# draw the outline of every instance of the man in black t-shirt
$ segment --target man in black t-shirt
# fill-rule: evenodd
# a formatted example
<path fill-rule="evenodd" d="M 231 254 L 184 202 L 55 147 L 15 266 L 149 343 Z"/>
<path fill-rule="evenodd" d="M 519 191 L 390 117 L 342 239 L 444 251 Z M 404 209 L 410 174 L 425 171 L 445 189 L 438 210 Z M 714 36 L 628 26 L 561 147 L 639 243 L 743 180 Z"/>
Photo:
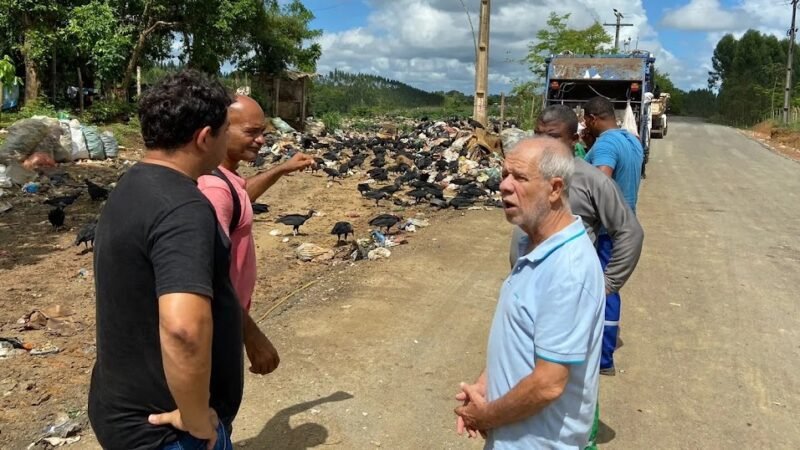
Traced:
<path fill-rule="evenodd" d="M 89 419 L 102 447 L 112 449 L 224 448 L 230 448 L 229 429 L 241 403 L 243 383 L 242 312 L 229 278 L 229 241 L 219 230 L 213 208 L 196 186 L 197 177 L 211 172 L 225 156 L 227 144 L 227 108 L 232 100 L 220 84 L 193 70 L 169 76 L 146 92 L 140 102 L 139 113 L 146 152 L 141 162 L 127 171 L 109 197 L 97 224 L 94 260 L 96 283 L 97 359 L 93 370 L 89 395 Z"/>

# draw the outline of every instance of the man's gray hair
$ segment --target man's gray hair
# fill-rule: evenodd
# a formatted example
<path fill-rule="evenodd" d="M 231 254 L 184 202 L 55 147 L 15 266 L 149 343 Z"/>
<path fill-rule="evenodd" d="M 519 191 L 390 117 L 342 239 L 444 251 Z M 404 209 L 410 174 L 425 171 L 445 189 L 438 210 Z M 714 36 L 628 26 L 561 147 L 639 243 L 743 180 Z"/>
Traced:
<path fill-rule="evenodd" d="M 563 193 L 566 198 L 575 168 L 574 157 L 571 149 L 560 140 L 545 136 L 538 136 L 536 137 L 523 139 L 516 144 L 508 153 L 516 151 L 523 147 L 536 146 L 541 148 L 541 153 L 538 163 L 538 169 L 541 176 L 548 181 L 556 177 L 562 178 L 564 185 Z"/>

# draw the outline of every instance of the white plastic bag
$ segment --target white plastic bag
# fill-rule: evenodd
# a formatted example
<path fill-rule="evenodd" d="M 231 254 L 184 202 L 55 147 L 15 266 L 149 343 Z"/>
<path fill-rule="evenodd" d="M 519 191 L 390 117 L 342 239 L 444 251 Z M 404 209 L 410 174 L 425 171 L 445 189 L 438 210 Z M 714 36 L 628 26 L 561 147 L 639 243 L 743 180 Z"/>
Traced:
<path fill-rule="evenodd" d="M 84 160 L 90 157 L 87 145 L 79 121 L 74 119 L 69 122 L 72 142 L 72 160 Z"/>
<path fill-rule="evenodd" d="M 625 111 L 623 119 L 622 128 L 626 130 L 637 137 L 640 137 L 634 114 L 629 100 L 628 102 Z"/>

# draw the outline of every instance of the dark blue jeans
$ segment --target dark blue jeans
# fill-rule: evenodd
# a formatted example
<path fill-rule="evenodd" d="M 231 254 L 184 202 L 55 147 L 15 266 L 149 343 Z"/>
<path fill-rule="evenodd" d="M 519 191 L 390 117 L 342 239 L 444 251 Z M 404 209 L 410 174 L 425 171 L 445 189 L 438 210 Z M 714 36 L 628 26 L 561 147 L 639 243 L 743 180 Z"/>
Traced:
<path fill-rule="evenodd" d="M 184 433 L 184 435 L 176 441 L 162 447 L 161 450 L 206 450 L 207 441 L 196 438 L 188 433 Z M 221 421 L 217 430 L 217 441 L 214 450 L 233 450 L 233 445 L 231 441 L 230 434 Z"/>

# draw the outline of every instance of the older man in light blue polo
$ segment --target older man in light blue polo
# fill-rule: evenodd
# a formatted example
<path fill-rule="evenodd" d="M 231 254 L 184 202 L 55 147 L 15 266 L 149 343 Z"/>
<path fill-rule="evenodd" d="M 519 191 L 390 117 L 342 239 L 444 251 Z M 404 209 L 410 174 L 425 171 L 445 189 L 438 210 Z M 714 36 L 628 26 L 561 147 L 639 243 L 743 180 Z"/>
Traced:
<path fill-rule="evenodd" d="M 502 287 L 489 338 L 486 368 L 473 385 L 463 384 L 457 398 L 464 404 L 456 409 L 458 431 L 474 437 L 480 433 L 487 438 L 486 449 L 582 449 L 587 445 L 597 401 L 598 379 L 604 313 L 605 281 L 595 249 L 587 235 L 581 219 L 571 213 L 567 195 L 574 164 L 571 152 L 563 143 L 551 137 L 524 139 L 508 153 L 503 168 L 503 180 L 500 186 L 507 220 L 525 231 L 514 267 Z"/>

